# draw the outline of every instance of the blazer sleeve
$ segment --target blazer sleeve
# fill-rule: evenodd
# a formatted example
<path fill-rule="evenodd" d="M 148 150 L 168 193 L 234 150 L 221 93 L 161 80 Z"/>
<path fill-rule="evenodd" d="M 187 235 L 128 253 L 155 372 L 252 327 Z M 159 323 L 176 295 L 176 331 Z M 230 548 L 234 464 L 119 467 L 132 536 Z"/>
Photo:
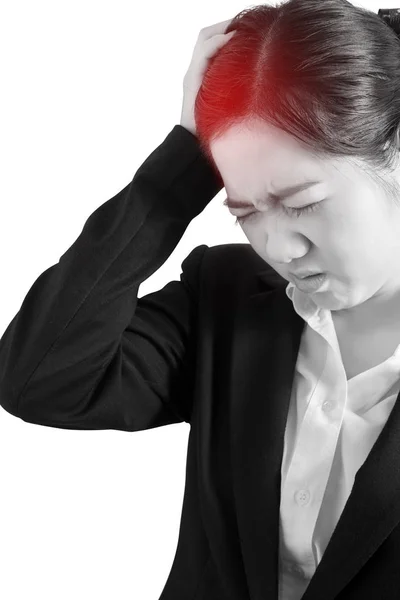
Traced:
<path fill-rule="evenodd" d="M 55 264 L 41 274 L 29 290 L 20 308 L 0 339 L 0 405 L 9 413 L 29 423 L 74 430 L 110 429 L 136 431 L 185 421 L 190 423 L 196 340 L 196 320 L 201 262 L 208 245 L 203 244 L 193 249 L 183 262 L 179 281 L 170 281 L 161 289 L 137 299 L 139 286 L 163 264 L 175 248 L 192 219 L 199 214 L 222 187 L 220 180 L 201 151 L 197 138 L 180 125 L 176 125 L 160 145 L 142 164 L 129 184 L 90 215 L 77 239 Z"/>

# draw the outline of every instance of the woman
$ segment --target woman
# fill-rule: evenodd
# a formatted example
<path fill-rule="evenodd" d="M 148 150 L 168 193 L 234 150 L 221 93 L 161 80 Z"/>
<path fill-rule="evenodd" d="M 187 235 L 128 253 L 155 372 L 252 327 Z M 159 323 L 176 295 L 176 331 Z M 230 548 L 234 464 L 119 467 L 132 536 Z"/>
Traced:
<path fill-rule="evenodd" d="M 181 122 L 139 168 L 130 184 L 92 213 L 74 244 L 36 280 L 0 341 L 0 401 L 4 409 L 25 421 L 66 429 L 114 429 L 132 432 L 184 421 L 190 423 L 184 503 L 176 555 L 160 600 L 337 600 L 398 599 L 400 587 L 400 416 L 400 361 L 396 352 L 400 345 L 400 230 L 399 183 L 400 45 L 395 31 L 373 13 L 342 0 L 291 0 L 276 7 L 262 5 L 242 12 L 231 21 L 217 24 L 201 31 L 185 81 Z M 183 260 L 181 277 L 155 292 L 137 299 L 138 287 L 168 259 L 188 225 L 224 186 L 230 211 L 236 215 L 250 244 L 199 245 Z M 323 275 L 301 280 L 311 270 Z"/>

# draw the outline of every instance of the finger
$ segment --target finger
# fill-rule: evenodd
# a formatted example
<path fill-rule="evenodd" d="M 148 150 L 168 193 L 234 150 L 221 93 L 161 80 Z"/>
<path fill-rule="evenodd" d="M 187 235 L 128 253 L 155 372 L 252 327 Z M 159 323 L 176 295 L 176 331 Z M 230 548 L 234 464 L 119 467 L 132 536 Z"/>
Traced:
<path fill-rule="evenodd" d="M 217 34 L 213 37 L 207 40 L 205 40 L 203 48 L 204 56 L 207 59 L 211 57 L 215 52 L 232 38 L 236 30 L 234 30 L 226 34 Z"/>
<path fill-rule="evenodd" d="M 204 28 L 201 30 L 205 36 L 207 38 L 213 35 L 221 33 L 224 33 L 230 23 L 232 22 L 233 18 L 216 23 Z"/>

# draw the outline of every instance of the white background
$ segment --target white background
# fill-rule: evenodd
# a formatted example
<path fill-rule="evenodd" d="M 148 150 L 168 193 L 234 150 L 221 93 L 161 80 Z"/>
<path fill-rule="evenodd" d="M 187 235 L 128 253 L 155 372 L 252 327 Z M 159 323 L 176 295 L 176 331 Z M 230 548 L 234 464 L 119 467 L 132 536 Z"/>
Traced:
<path fill-rule="evenodd" d="M 68 2 L 15 0 L 0 4 L 1 107 L 0 114 L 0 338 L 37 278 L 73 244 L 90 214 L 129 183 L 139 167 L 180 120 L 183 81 L 200 28 L 231 18 L 250 5 L 231 0 L 193 2 L 153 0 L 149 2 L 74 0 Z M 69 431 L 26 423 L 0 408 L 0 599 L 5 600 L 158 600 L 168 577 L 176 549 L 183 497 L 189 424 L 183 423 L 135 433 L 116 431 Z M 139 297 L 163 287 L 168 281 L 179 278 L 181 261 L 199 244 L 249 243 L 223 204 L 224 188 L 190 224 L 172 255 L 157 272 L 140 286 Z M 372 9 L 396 7 L 396 2 L 380 2 L 352 3 Z"/>

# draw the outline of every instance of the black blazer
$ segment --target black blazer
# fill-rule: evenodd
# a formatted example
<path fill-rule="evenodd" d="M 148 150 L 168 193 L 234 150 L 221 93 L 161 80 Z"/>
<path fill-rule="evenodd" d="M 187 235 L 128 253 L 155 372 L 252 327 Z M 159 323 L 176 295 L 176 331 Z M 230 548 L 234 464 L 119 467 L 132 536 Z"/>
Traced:
<path fill-rule="evenodd" d="M 77 239 L 55 264 L 39 275 L 0 340 L 0 402 L 3 409 L 27 422 L 66 429 L 113 429 L 133 432 L 181 422 L 190 423 L 184 501 L 175 557 L 160 600 L 276 600 L 278 596 L 278 549 L 281 465 L 286 418 L 304 320 L 298 316 L 284 290 L 288 282 L 262 260 L 249 244 L 199 245 L 183 260 L 180 281 L 172 281 L 156 292 L 137 298 L 139 286 L 169 258 L 190 223 L 222 188 L 200 149 L 197 138 L 178 124 L 138 170 L 130 184 L 90 215 Z M 352 491 L 321 561 L 302 600 L 398 600 L 400 596 L 400 405 L 398 401 L 367 459 L 357 473 Z"/>

